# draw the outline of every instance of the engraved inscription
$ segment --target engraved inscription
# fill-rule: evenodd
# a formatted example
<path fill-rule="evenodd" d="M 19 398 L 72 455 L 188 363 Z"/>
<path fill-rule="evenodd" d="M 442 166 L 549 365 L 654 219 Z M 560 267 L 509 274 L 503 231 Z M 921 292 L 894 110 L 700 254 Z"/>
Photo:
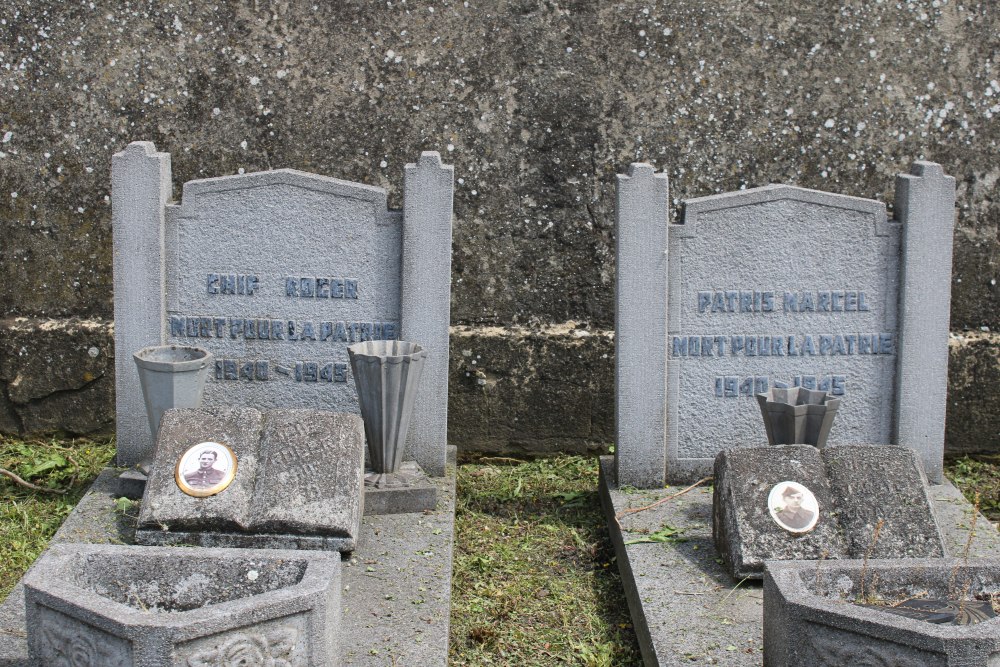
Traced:
<path fill-rule="evenodd" d="M 201 651 L 189 657 L 187 663 L 188 667 L 247 666 L 257 666 L 292 667 L 294 650 L 298 633 L 296 629 L 289 627 L 280 627 L 267 633 L 238 633 L 230 636 L 217 647 Z"/>
<path fill-rule="evenodd" d="M 258 290 L 259 284 L 259 280 L 256 275 L 228 274 L 208 273 L 206 281 L 207 293 L 214 295 L 252 295 Z"/>

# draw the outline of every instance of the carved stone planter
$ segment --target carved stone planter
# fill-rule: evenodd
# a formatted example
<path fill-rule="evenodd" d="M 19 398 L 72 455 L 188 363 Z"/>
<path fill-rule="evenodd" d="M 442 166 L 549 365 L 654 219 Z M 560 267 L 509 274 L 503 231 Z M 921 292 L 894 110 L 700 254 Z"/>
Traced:
<path fill-rule="evenodd" d="M 825 446 L 841 399 L 829 397 L 826 392 L 811 390 L 800 387 L 786 388 L 774 388 L 765 393 L 756 395 L 762 414 L 768 439 L 770 445 L 799 444 L 808 444 L 821 448 Z"/>
<path fill-rule="evenodd" d="M 879 608 L 853 604 L 858 598 L 897 601 L 915 597 L 969 600 L 1000 595 L 1000 559 L 902 559 L 898 560 L 869 560 L 866 567 L 862 560 L 818 561 L 768 561 L 764 581 L 764 663 L 766 667 L 870 665 L 905 665 L 909 667 L 995 667 L 1000 664 L 1000 616 L 971 625 L 940 625 L 887 612 Z"/>
<path fill-rule="evenodd" d="M 24 578 L 29 652 L 37 664 L 82 667 L 137 667 L 149 665 L 182 665 L 190 667 L 225 665 L 300 665 L 312 667 L 339 665 L 338 632 L 340 621 L 340 554 L 273 550 L 213 549 L 68 544 L 51 546 Z"/>

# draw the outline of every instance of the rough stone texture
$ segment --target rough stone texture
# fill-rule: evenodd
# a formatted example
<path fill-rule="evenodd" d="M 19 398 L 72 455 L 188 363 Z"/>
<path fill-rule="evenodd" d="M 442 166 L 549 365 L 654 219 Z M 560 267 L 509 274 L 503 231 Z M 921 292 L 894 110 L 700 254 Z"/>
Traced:
<path fill-rule="evenodd" d="M 1000 433 L 1000 393 L 992 391 L 992 387 L 1000 386 L 1000 333 L 965 333 L 952 336 L 950 340 L 949 383 L 945 439 L 947 453 L 955 455 L 970 452 L 995 451 Z"/>
<path fill-rule="evenodd" d="M 263 412 L 245 407 L 168 410 L 162 419 L 156 455 L 140 511 L 137 541 L 142 544 L 194 544 L 209 546 L 334 549 L 353 551 L 357 544 L 363 507 L 364 434 L 361 419 L 355 415 L 307 410 L 274 409 Z M 238 463 L 237 474 L 227 489 L 209 497 L 193 497 L 182 492 L 175 482 L 175 466 L 181 455 L 195 444 L 207 441 L 220 442 L 232 448 Z"/>
<path fill-rule="evenodd" d="M 943 667 L 954 664 L 964 667 L 993 667 L 1000 659 L 1000 617 L 970 625 L 938 625 L 851 604 L 859 596 L 871 596 L 891 601 L 922 594 L 934 600 L 961 597 L 962 586 L 969 585 L 969 595 L 1000 594 L 1000 560 L 994 559 L 962 559 L 860 560 L 821 563 L 773 562 L 768 564 L 764 585 L 764 644 L 765 664 L 769 667 L 794 667 L 800 665 L 823 667 L 868 664 L 897 664 L 918 667 Z"/>
<path fill-rule="evenodd" d="M 658 502 L 685 490 L 676 485 L 656 490 L 623 490 L 614 485 L 612 457 L 602 457 L 600 494 L 645 666 L 690 664 L 695 661 L 734 667 L 763 665 L 762 646 L 763 600 L 761 584 L 731 579 L 714 548 L 711 533 L 712 491 L 703 485 L 664 502 Z M 974 535 L 969 534 L 973 509 L 954 486 L 948 483 L 929 487 L 928 493 L 950 557 L 962 557 L 967 547 L 969 557 L 995 558 L 1000 551 L 1000 532 L 980 515 Z M 660 543 L 634 542 L 665 525 L 681 529 L 684 541 Z M 623 515 L 626 510 L 655 504 L 653 508 Z"/>
<path fill-rule="evenodd" d="M 571 325 L 541 329 L 453 328 L 451 338 L 451 390 L 449 410 L 449 432 L 452 443 L 460 443 L 463 451 L 499 452 L 513 454 L 545 454 L 563 451 L 588 452 L 603 451 L 614 438 L 613 384 L 614 350 L 612 333 Z"/>
<path fill-rule="evenodd" d="M 344 643 L 341 664 L 359 667 L 383 667 L 394 660 L 399 664 L 443 667 L 447 660 L 455 497 L 455 475 L 450 467 L 448 476 L 435 479 L 440 501 L 437 511 L 416 515 L 408 514 L 367 517 L 363 520 L 361 546 L 342 570 L 342 636 L 351 638 Z M 135 528 L 134 518 L 115 511 L 116 479 L 113 471 L 105 471 L 52 539 L 54 543 L 131 543 Z M 0 607 L 0 667 L 34 667 L 27 655 L 23 585 L 19 583 Z"/>
<path fill-rule="evenodd" d="M 818 449 L 805 444 L 725 450 L 715 459 L 713 533 L 715 544 L 733 578 L 762 578 L 766 560 L 818 560 L 868 557 L 879 558 L 908 558 L 939 557 L 945 555 L 942 540 L 926 491 L 926 481 L 913 450 L 887 445 L 840 446 Z M 798 482 L 814 493 L 821 512 L 816 527 L 804 535 L 793 535 L 775 524 L 768 510 L 768 494 L 775 485 L 786 480 Z M 878 522 L 882 523 L 876 541 L 875 533 Z"/>
<path fill-rule="evenodd" d="M 907 448 L 879 445 L 834 447 L 823 450 L 822 455 L 837 510 L 837 518 L 847 543 L 847 552 L 853 558 L 918 558 L 940 557 L 945 554 L 940 532 L 932 511 L 927 491 L 927 480 L 919 463 L 919 454 Z M 874 538 L 876 527 L 881 520 L 877 542 Z"/>
<path fill-rule="evenodd" d="M 269 550 L 143 548 L 134 546 L 61 544 L 53 546 L 34 565 L 24 580 L 29 652 L 41 664 L 91 664 L 112 667 L 152 667 L 180 661 L 195 664 L 220 664 L 261 653 L 268 658 L 311 667 L 338 666 L 341 618 L 341 564 L 339 555 Z"/>
<path fill-rule="evenodd" d="M 836 504 L 820 451 L 808 445 L 787 445 L 781 446 L 723 450 L 716 459 L 715 470 L 712 530 L 716 548 L 734 579 L 762 578 L 765 559 L 791 559 L 814 560 L 847 556 L 847 546 L 835 513 Z M 775 485 L 786 480 L 798 482 L 810 490 L 816 498 L 819 509 L 819 518 L 813 531 L 800 535 L 794 535 L 784 530 L 771 518 L 768 508 L 768 494 Z"/>
<path fill-rule="evenodd" d="M 957 179 L 959 212 L 954 242 L 952 330 L 1000 329 L 1000 259 L 997 145 L 999 18 L 989 3 L 791 3 L 748 6 L 740 0 L 686 0 L 674 3 L 514 0 L 483 4 L 457 2 L 372 4 L 358 0 L 330 3 L 111 5 L 3 0 L 1 14 L 8 18 L 0 63 L 0 87 L 6 103 L 0 114 L 0 297 L 8 314 L 44 318 L 111 318 L 110 157 L 132 140 L 147 139 L 173 155 L 174 186 L 195 178 L 287 167 L 388 187 L 390 206 L 401 206 L 400 169 L 422 150 L 438 150 L 456 170 L 452 324 L 502 327 L 587 321 L 594 332 L 613 328 L 613 177 L 634 161 L 650 161 L 669 175 L 674 197 L 685 198 L 780 182 L 892 201 L 892 177 L 915 159 L 935 160 Z M 510 442 L 496 436 L 509 427 L 496 423 L 488 440 L 451 440 L 472 447 L 550 447 L 554 442 L 541 423 L 537 435 L 523 426 Z M 483 409 L 448 417 L 471 432 Z M 975 438 L 995 448 L 995 430 Z M 996 383 L 983 391 L 996 398 Z"/>
<path fill-rule="evenodd" d="M 107 432 L 113 428 L 114 366 L 114 351 L 111 325 L 107 321 L 78 320 L 74 319 L 41 321 L 18 318 L 0 321 L 0 431 L 17 434 L 61 430 L 77 433 Z"/>

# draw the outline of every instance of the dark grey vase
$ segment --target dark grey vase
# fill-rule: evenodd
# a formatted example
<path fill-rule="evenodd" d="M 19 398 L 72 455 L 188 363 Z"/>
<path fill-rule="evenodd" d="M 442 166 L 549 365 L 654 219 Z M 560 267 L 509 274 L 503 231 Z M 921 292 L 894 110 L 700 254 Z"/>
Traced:
<path fill-rule="evenodd" d="M 408 341 L 364 341 L 347 347 L 358 395 L 361 413 L 364 424 L 371 466 L 376 473 L 396 473 L 402 465 L 406 438 L 421 374 L 428 352 L 419 345 Z"/>
<path fill-rule="evenodd" d="M 200 407 L 205 384 L 213 357 L 211 353 L 201 348 L 175 345 L 165 345 L 145 348 L 133 354 L 138 371 L 154 448 L 162 415 L 167 409 Z M 152 451 L 141 459 L 149 463 L 153 455 Z"/>
<path fill-rule="evenodd" d="M 829 397 L 826 392 L 807 389 L 800 387 L 786 388 L 774 388 L 765 393 L 756 395 L 764 421 L 769 445 L 796 444 L 808 444 L 821 448 L 825 446 L 841 399 Z"/>

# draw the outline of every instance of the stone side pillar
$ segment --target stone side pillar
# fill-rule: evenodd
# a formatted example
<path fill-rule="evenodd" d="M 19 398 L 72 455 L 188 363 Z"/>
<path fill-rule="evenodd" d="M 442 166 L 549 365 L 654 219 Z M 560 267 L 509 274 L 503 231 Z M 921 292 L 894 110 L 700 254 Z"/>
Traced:
<path fill-rule="evenodd" d="M 132 355 L 142 347 L 162 344 L 165 303 L 164 288 L 164 208 L 171 196 L 171 166 L 169 153 L 157 152 L 152 142 L 134 142 L 112 157 L 112 202 L 116 395 L 117 465 L 131 466 L 149 457 L 155 444 L 149 426 L 138 376 Z"/>
<path fill-rule="evenodd" d="M 930 482 L 941 483 L 942 477 L 948 370 L 950 305 L 953 235 L 955 216 L 955 178 L 945 175 L 941 166 L 935 163 L 918 161 L 913 164 L 910 174 L 899 174 L 896 182 L 895 217 L 902 223 L 897 382 L 897 398 L 894 419 L 894 442 L 918 451 Z"/>
<path fill-rule="evenodd" d="M 666 174 L 656 174 L 652 165 L 635 163 L 630 166 L 627 175 L 618 175 L 616 205 L 616 270 L 615 355 L 616 362 L 615 417 L 616 442 L 615 456 L 617 484 L 643 488 L 660 488 L 665 484 L 666 462 L 666 423 L 667 307 L 669 186 Z"/>
<path fill-rule="evenodd" d="M 406 445 L 406 459 L 415 459 L 428 475 L 442 476 L 445 472 L 446 459 L 452 226 L 454 167 L 442 164 L 438 152 L 423 152 L 416 164 L 407 164 L 405 169 L 404 221 L 403 234 L 401 302 L 401 338 L 424 346 L 429 351 L 421 379 L 421 391 L 417 396 Z"/>

